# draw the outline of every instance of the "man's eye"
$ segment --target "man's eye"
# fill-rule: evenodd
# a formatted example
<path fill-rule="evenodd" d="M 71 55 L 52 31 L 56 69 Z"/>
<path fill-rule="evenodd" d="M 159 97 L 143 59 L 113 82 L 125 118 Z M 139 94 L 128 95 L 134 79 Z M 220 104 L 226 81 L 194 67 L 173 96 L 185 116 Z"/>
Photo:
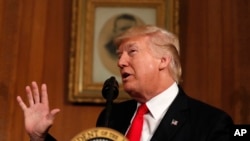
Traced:
<path fill-rule="evenodd" d="M 134 53 L 138 50 L 130 50 L 129 53 L 130 54 Z"/>

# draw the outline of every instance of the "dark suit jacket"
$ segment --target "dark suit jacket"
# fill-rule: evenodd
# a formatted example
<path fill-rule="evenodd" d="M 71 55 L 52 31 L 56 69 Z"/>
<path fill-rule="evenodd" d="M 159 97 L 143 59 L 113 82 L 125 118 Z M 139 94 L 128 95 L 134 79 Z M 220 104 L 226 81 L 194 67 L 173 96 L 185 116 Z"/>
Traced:
<path fill-rule="evenodd" d="M 194 99 L 187 96 L 181 88 L 179 88 L 179 92 L 177 96 L 171 105 L 151 139 L 151 141 L 228 141 L 230 137 L 230 129 L 233 124 L 232 119 L 224 112 L 216 108 L 206 104 Z M 114 129 L 124 134 L 125 134 L 128 127 L 129 127 L 130 121 L 136 109 L 137 102 L 133 100 L 129 100 L 118 104 L 114 104 L 112 110 L 110 117 L 109 123 L 109 127 Z M 105 116 L 105 108 L 100 115 L 97 122 L 97 126 L 103 126 L 105 122 L 104 120 Z M 171 123 L 173 119 L 178 121 L 177 125 Z"/>

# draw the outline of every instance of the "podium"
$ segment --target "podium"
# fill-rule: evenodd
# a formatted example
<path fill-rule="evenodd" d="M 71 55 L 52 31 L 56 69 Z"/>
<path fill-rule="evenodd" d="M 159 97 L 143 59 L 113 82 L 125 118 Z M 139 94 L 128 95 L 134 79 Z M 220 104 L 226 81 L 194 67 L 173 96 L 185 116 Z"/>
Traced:
<path fill-rule="evenodd" d="M 97 127 L 95 128 L 91 128 L 83 131 L 77 134 L 71 141 L 129 141 L 125 136 L 117 131 L 110 128 L 104 127 Z"/>

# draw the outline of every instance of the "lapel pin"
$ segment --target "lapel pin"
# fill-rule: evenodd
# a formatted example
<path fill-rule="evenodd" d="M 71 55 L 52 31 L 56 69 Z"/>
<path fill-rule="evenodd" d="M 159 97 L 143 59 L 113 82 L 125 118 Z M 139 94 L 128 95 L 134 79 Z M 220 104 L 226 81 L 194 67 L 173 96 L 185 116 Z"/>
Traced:
<path fill-rule="evenodd" d="M 177 126 L 178 125 L 178 121 L 174 119 L 172 119 L 171 124 L 172 125 Z"/>

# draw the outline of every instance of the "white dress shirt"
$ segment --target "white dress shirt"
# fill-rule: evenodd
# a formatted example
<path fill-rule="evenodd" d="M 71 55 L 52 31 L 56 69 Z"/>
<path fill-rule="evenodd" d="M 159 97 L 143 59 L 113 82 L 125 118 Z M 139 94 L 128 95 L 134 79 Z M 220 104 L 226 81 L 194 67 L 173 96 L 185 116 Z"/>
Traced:
<path fill-rule="evenodd" d="M 178 87 L 176 83 L 173 83 L 170 87 L 158 95 L 154 97 L 149 101 L 146 104 L 149 110 L 149 113 L 144 115 L 144 121 L 143 125 L 141 141 L 150 141 L 154 133 L 161 121 L 168 109 L 171 104 L 177 95 L 178 93 Z M 132 117 L 131 122 L 132 124 L 133 119 Z M 138 102 L 137 107 L 140 105 Z"/>

